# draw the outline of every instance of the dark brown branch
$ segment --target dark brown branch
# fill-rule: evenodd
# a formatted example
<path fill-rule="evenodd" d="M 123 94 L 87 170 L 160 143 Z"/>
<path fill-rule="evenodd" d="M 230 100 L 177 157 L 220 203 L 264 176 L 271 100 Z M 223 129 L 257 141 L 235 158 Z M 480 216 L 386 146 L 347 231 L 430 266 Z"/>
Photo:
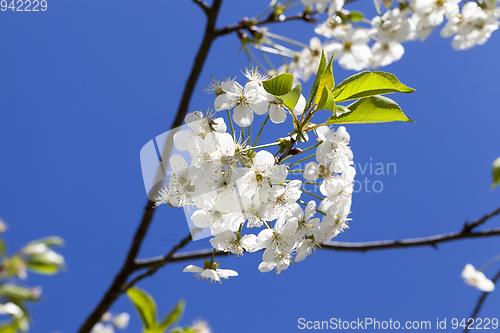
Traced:
<path fill-rule="evenodd" d="M 237 24 L 233 25 L 229 25 L 223 28 L 216 30 L 217 36 L 221 36 L 244 29 L 249 29 L 252 27 L 271 24 L 275 23 L 279 23 L 296 20 L 300 20 L 316 22 L 313 18 L 312 20 L 311 15 L 318 13 L 314 11 L 309 13 L 302 13 L 286 17 L 280 20 L 278 17 L 273 14 L 269 15 L 266 19 L 260 21 L 256 21 L 247 19 L 243 19 Z"/>
<path fill-rule="evenodd" d="M 496 215 L 500 214 L 500 206 L 499 208 L 492 212 L 483 216 L 483 217 L 471 223 L 465 223 L 463 231 L 465 232 L 470 231 L 475 228 L 481 225 L 487 221 L 487 220 Z"/>
<path fill-rule="evenodd" d="M 123 288 L 128 278 L 137 268 L 135 264 L 135 260 L 151 222 L 154 212 L 153 205 L 155 204 L 148 199 L 141 222 L 135 234 L 130 248 L 125 261 L 112 283 L 97 306 L 86 319 L 78 331 L 80 333 L 88 333 L 117 298 L 124 290 Z M 217 36 L 215 32 L 215 26 L 220 7 L 222 0 L 214 0 L 212 7 L 205 11 L 207 15 L 207 20 L 204 37 L 195 59 L 190 75 L 185 85 L 184 91 L 172 128 L 180 127 L 188 109 L 189 103 L 199 76 L 204 65 L 211 45 Z M 180 244 L 172 249 L 176 251 L 183 246 Z"/>
<path fill-rule="evenodd" d="M 489 292 L 483 292 L 483 293 L 479 299 L 473 312 L 469 318 L 475 319 L 479 312 Z M 492 281 L 495 285 L 500 278 L 500 271 L 499 271 Z M 464 333 L 468 332 L 468 326 L 464 329 Z"/>
<path fill-rule="evenodd" d="M 204 35 L 202 43 L 195 58 L 193 66 L 189 77 L 185 85 L 184 91 L 177 113 L 176 117 L 172 125 L 172 129 L 181 126 L 188 109 L 190 100 L 199 76 L 203 67 L 211 45 L 216 37 L 218 37 L 217 31 L 215 29 L 215 25 L 222 0 L 214 0 L 213 4 L 209 11 Z"/>
<path fill-rule="evenodd" d="M 208 16 L 210 13 L 210 6 L 209 8 L 208 4 L 201 0 L 192 0 L 194 3 L 201 7 L 201 8 L 205 13 Z"/>
<path fill-rule="evenodd" d="M 177 251 L 187 245 L 192 239 L 191 234 L 189 234 L 178 244 L 161 260 L 156 261 L 153 265 L 150 265 L 148 269 L 145 273 L 141 274 L 136 277 L 129 283 L 123 288 L 122 292 L 125 292 L 129 288 L 135 285 L 139 281 L 146 277 L 153 275 L 158 269 L 162 267 L 167 263 L 172 261 L 171 259 Z M 141 266 L 137 265 L 135 266 L 139 268 Z"/>
<path fill-rule="evenodd" d="M 500 236 L 500 228 L 468 233 L 457 232 L 432 236 L 428 237 L 398 240 L 392 240 L 368 242 L 330 242 L 321 246 L 326 249 L 341 251 L 363 252 L 371 250 L 378 250 L 394 248 L 401 248 L 425 246 L 431 246 L 435 247 L 439 243 L 469 238 L 476 238 L 494 236 Z M 164 263 L 182 261 L 205 258 L 212 254 L 213 249 L 205 249 L 190 252 L 176 253 Z M 158 256 L 152 258 L 136 260 L 136 265 L 138 269 L 144 269 L 166 260 L 166 256 Z M 226 252 L 217 251 L 216 256 L 227 254 Z"/>
<path fill-rule="evenodd" d="M 362 252 L 370 250 L 377 250 L 395 248 L 400 248 L 424 246 L 431 246 L 436 247 L 438 243 L 442 243 L 462 239 L 495 236 L 500 235 L 500 228 L 493 229 L 475 232 L 462 232 L 462 231 L 420 238 L 368 242 L 359 242 L 355 243 L 345 242 L 331 242 L 323 245 L 323 248 L 327 249 L 343 251 L 358 251 Z"/>
<path fill-rule="evenodd" d="M 426 237 L 409 239 L 366 242 L 328 242 L 328 244 L 323 244 L 323 248 L 327 249 L 343 251 L 361 251 L 376 250 L 394 248 L 399 248 L 423 246 L 431 246 L 436 247 L 438 243 L 442 243 L 462 239 L 495 236 L 500 235 L 500 228 L 491 229 L 482 231 L 472 232 L 471 229 L 477 227 L 496 215 L 500 214 L 500 207 L 492 212 L 487 214 L 470 224 L 466 224 L 466 226 L 473 226 L 460 231 Z M 172 255 L 162 256 L 141 260 L 137 259 L 135 262 L 137 269 L 141 269 L 156 265 L 158 263 L 162 263 L 180 261 L 203 258 L 211 255 L 213 249 L 205 249 L 203 250 L 181 253 L 176 253 Z M 218 251 L 215 255 L 221 255 L 226 253 Z"/>
<path fill-rule="evenodd" d="M 253 27 L 258 27 L 258 26 L 291 21 L 302 20 L 306 22 L 316 23 L 317 20 L 311 16 L 320 13 L 315 10 L 307 10 L 301 13 L 289 16 L 283 15 L 281 17 L 277 16 L 272 11 L 267 18 L 260 21 L 253 19 L 243 18 L 238 24 L 230 25 L 220 29 L 216 30 L 216 34 L 220 36 L 228 34 L 241 30 L 249 29 Z M 345 5 L 353 2 L 357 0 L 346 0 L 344 4 Z M 328 12 L 329 8 L 325 8 L 325 12 Z"/>
<path fill-rule="evenodd" d="M 145 207 L 143 217 L 139 226 L 135 234 L 130 248 L 125 261 L 119 273 L 115 277 L 113 282 L 97 306 L 87 318 L 78 331 L 80 333 L 88 333 L 117 298 L 120 295 L 121 289 L 128 277 L 135 269 L 135 259 L 151 222 L 154 210 L 153 208 L 154 203 L 148 200 L 148 202 Z"/>

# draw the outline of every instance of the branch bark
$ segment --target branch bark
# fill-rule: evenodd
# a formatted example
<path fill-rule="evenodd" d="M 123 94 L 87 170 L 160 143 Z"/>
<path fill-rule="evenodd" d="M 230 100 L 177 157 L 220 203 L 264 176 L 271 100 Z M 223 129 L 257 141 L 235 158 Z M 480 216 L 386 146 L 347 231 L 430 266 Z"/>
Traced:
<path fill-rule="evenodd" d="M 466 223 L 464 229 L 459 231 L 419 238 L 415 238 L 398 240 L 390 240 L 367 242 L 330 242 L 323 244 L 323 248 L 331 250 L 362 252 L 376 250 L 402 248 L 425 246 L 432 246 L 437 249 L 437 244 L 463 239 L 496 236 L 500 235 L 500 228 L 497 228 L 473 232 L 468 226 L 473 225 L 473 228 L 477 227 L 496 215 L 500 214 L 500 207 L 494 211 L 485 215 L 471 224 Z M 140 260 L 138 258 L 135 262 L 137 268 L 142 269 L 162 263 L 162 266 L 168 262 L 172 262 L 181 261 L 204 258 L 211 255 L 213 249 L 205 249 L 196 251 L 180 253 L 176 253 L 167 258 L 167 256 L 161 256 Z M 219 256 L 228 253 L 217 251 L 215 254 Z"/>

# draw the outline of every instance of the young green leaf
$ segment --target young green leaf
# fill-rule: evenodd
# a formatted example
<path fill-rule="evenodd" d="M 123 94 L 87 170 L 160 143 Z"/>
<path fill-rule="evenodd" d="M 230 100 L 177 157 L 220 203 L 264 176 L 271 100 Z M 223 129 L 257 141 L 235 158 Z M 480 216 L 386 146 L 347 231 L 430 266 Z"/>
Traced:
<path fill-rule="evenodd" d="M 332 112 L 335 112 L 335 103 L 334 98 L 332 93 L 328 88 L 327 86 L 324 86 L 323 91 L 321 95 L 321 98 L 318 104 L 317 110 L 328 110 Z"/>
<path fill-rule="evenodd" d="M 264 89 L 269 93 L 275 96 L 282 96 L 288 94 L 292 90 L 293 80 L 293 75 L 291 74 L 283 73 L 271 79 L 262 82 Z"/>
<path fill-rule="evenodd" d="M 139 315 L 144 326 L 145 330 L 155 330 L 159 327 L 156 322 L 156 305 L 154 299 L 146 291 L 136 287 L 132 287 L 127 290 L 127 294 L 132 302 Z"/>
<path fill-rule="evenodd" d="M 293 111 L 301 95 L 302 88 L 300 84 L 298 84 L 294 87 L 295 88 L 285 95 L 279 97 L 285 106 L 291 111 Z"/>
<path fill-rule="evenodd" d="M 27 268 L 34 272 L 42 274 L 51 275 L 56 274 L 64 265 L 64 260 L 63 256 L 51 250 L 32 254 L 26 257 L 25 261 Z"/>
<path fill-rule="evenodd" d="M 336 105 L 335 111 L 335 115 L 338 117 L 343 114 L 346 113 L 350 112 L 350 110 L 346 107 L 342 105 Z"/>
<path fill-rule="evenodd" d="M 399 121 L 403 121 L 414 122 L 405 115 L 397 103 L 387 97 L 381 96 L 373 96 L 371 97 L 363 98 L 346 107 L 351 112 L 344 113 L 339 116 L 333 115 L 329 118 L 326 124 L 373 123 L 377 123 Z"/>
<path fill-rule="evenodd" d="M 492 171 L 492 176 L 493 180 L 492 189 L 493 189 L 497 186 L 500 181 L 500 157 L 499 157 L 493 162 Z"/>
<path fill-rule="evenodd" d="M 319 88 L 320 83 L 325 71 L 327 65 L 326 61 L 326 57 L 324 53 L 324 51 L 322 51 L 320 62 L 315 79 L 312 86 L 311 90 L 306 103 L 306 106 L 303 112 L 308 111 L 316 97 L 317 92 Z"/>
<path fill-rule="evenodd" d="M 4 240 L 0 239 L 0 254 L 2 257 L 6 257 L 7 256 L 7 252 L 6 245 Z"/>
<path fill-rule="evenodd" d="M 0 324 L 0 333 L 17 333 L 16 327 L 18 326 L 14 323 L 11 323 L 10 322 L 6 323 Z"/>
<path fill-rule="evenodd" d="M 34 293 L 31 289 L 25 288 L 11 283 L 8 283 L 0 285 L 0 295 L 12 300 L 17 301 L 23 301 L 27 300 L 31 301 L 35 301 L 39 299 L 39 293 Z"/>
<path fill-rule="evenodd" d="M 289 136 L 297 142 L 306 142 L 310 139 L 305 131 L 303 132 L 296 130 L 290 133 L 289 132 Z"/>
<path fill-rule="evenodd" d="M 163 332 L 164 331 L 170 326 L 176 322 L 182 317 L 185 307 L 185 303 L 183 300 L 179 300 L 179 301 L 176 305 L 165 317 L 160 323 L 159 325 L 160 329 L 159 332 Z"/>
<path fill-rule="evenodd" d="M 348 16 L 349 20 L 354 21 L 362 21 L 364 17 L 362 13 L 355 11 L 351 11 Z"/>
<path fill-rule="evenodd" d="M 322 99 L 326 88 L 327 91 L 330 92 L 333 90 L 334 86 L 333 67 L 332 69 L 333 60 L 333 56 L 332 56 L 326 68 L 323 73 L 320 81 L 318 87 L 315 98 L 313 104 L 319 104 L 321 99 Z"/>
<path fill-rule="evenodd" d="M 333 89 L 333 94 L 337 103 L 339 102 L 363 98 L 382 94 L 398 92 L 409 93 L 416 91 L 412 88 L 408 87 L 403 84 L 392 74 L 383 72 L 375 72 L 363 71 L 365 72 L 358 73 L 348 78 L 343 81 Z"/>

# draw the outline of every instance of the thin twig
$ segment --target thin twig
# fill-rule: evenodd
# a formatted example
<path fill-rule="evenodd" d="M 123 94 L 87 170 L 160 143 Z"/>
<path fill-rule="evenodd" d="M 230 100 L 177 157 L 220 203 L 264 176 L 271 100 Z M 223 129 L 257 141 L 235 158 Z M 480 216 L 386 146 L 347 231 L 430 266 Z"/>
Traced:
<path fill-rule="evenodd" d="M 243 29 L 248 29 L 254 26 L 266 25 L 275 23 L 279 23 L 296 20 L 313 21 L 313 22 L 317 21 L 313 19 L 309 16 L 317 13 L 316 11 L 309 13 L 302 13 L 295 15 L 287 17 L 281 20 L 272 13 L 269 17 L 263 20 L 256 22 L 252 22 L 252 20 L 245 19 L 241 20 L 238 24 L 233 25 L 229 25 L 223 28 L 216 30 L 217 36 L 225 35 Z"/>
<path fill-rule="evenodd" d="M 194 3 L 201 7 L 201 8 L 205 13 L 208 17 L 210 13 L 210 8 L 207 3 L 203 2 L 205 1 L 197 0 L 192 0 Z"/>
<path fill-rule="evenodd" d="M 470 319 L 475 319 L 479 312 L 489 292 L 483 292 L 483 293 L 479 299 L 473 312 L 469 318 Z M 492 281 L 495 285 L 500 278 L 500 271 L 499 271 Z M 463 332 L 465 333 L 468 332 L 469 328 L 469 325 L 467 325 Z"/>
<path fill-rule="evenodd" d="M 175 246 L 167 255 L 163 257 L 163 259 L 158 261 L 153 265 L 149 266 L 149 269 L 145 273 L 141 274 L 136 277 L 123 288 L 122 287 L 122 292 L 125 292 L 129 288 L 133 286 L 138 282 L 144 278 L 153 275 L 158 269 L 162 267 L 167 263 L 173 261 L 172 258 L 177 251 L 187 245 L 192 239 L 191 234 L 182 239 L 180 243 Z M 140 265 L 136 265 L 137 267 Z"/>
<path fill-rule="evenodd" d="M 469 231 L 479 226 L 485 222 L 490 218 L 496 215 L 500 214 L 500 206 L 499 208 L 492 212 L 483 216 L 483 217 L 471 223 L 466 223 L 465 222 L 463 231 Z"/>
<path fill-rule="evenodd" d="M 475 232 L 465 232 L 461 231 L 427 237 L 396 240 L 392 240 L 368 242 L 329 242 L 324 244 L 322 248 L 343 251 L 357 251 L 364 252 L 370 250 L 377 250 L 393 248 L 400 248 L 424 246 L 432 246 L 437 248 L 437 244 L 461 239 L 494 236 L 500 235 L 500 228 L 497 228 Z"/>

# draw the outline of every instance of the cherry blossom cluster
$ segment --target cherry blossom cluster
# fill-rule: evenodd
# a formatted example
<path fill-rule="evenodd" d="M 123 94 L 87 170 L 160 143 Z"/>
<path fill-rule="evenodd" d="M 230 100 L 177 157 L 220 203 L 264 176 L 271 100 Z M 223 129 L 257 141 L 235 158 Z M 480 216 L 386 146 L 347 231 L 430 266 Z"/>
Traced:
<path fill-rule="evenodd" d="M 354 176 L 353 155 L 349 145 L 350 138 L 344 126 L 335 129 L 325 126 L 316 128 L 317 140 L 309 149 L 316 149 L 316 162 L 309 162 L 300 170 L 295 168 L 300 165 L 285 163 L 303 151 L 292 146 L 296 143 L 290 136 L 268 144 L 257 145 L 258 136 L 253 145 L 250 141 L 250 126 L 254 119 L 254 114 L 261 115 L 267 114 L 272 123 L 281 123 L 292 117 L 295 122 L 304 111 L 306 100 L 301 95 L 293 110 L 287 109 L 279 98 L 268 93 L 264 88 L 262 81 L 267 78 L 254 71 L 246 71 L 247 81 L 243 86 L 235 80 L 216 81 L 210 88 L 216 95 L 214 106 L 216 111 L 227 111 L 228 123 L 221 117 L 215 118 L 213 112 L 205 114 L 198 111 L 185 116 L 186 129 L 178 131 L 173 137 L 173 143 L 178 153 L 171 155 L 165 183 L 156 199 L 156 206 L 164 204 L 189 210 L 192 222 L 196 228 L 209 230 L 212 237 L 210 243 L 214 250 L 235 254 L 239 257 L 248 252 L 263 250 L 262 261 L 258 267 L 261 272 L 275 271 L 279 274 L 293 262 L 303 260 L 323 243 L 331 240 L 346 228 L 350 211 Z M 238 275 L 234 270 L 219 269 L 219 262 L 214 262 L 213 257 L 201 267 L 190 265 L 183 270 L 200 278 L 218 282 L 223 278 Z M 321 200 L 318 206 L 315 200 L 306 201 L 305 196 Z M 238 139 L 235 130 L 237 124 L 242 134 Z M 305 184 L 319 190 L 305 191 Z M 248 128 L 248 136 L 244 140 L 243 133 Z M 279 150 L 274 154 L 271 149 Z"/>
<path fill-rule="evenodd" d="M 277 72 L 288 72 L 306 81 L 317 69 L 322 49 L 329 57 L 335 53 L 335 58 L 343 68 L 358 71 L 365 69 L 386 66 L 400 59 L 404 53 L 403 42 L 425 40 L 432 31 L 442 26 L 441 37 L 452 37 L 452 47 L 457 50 L 465 50 L 477 45 L 483 45 L 499 26 L 500 9 L 497 5 L 497 0 L 470 1 L 450 0 L 433 0 L 383 1 L 387 9 L 383 14 L 378 4 L 377 0 L 373 0 L 380 14 L 369 21 L 362 14 L 344 9 L 344 0 L 302 0 L 303 5 L 314 7 L 319 13 L 328 12 L 328 17 L 326 21 L 316 26 L 314 32 L 324 38 L 323 43 L 317 36 L 311 39 L 308 47 L 304 47 L 299 53 L 283 47 L 274 52 L 293 58 L 291 62 L 281 67 Z M 263 30 L 263 35 L 269 37 L 278 37 Z M 261 49 L 272 51 L 269 47 Z"/>

